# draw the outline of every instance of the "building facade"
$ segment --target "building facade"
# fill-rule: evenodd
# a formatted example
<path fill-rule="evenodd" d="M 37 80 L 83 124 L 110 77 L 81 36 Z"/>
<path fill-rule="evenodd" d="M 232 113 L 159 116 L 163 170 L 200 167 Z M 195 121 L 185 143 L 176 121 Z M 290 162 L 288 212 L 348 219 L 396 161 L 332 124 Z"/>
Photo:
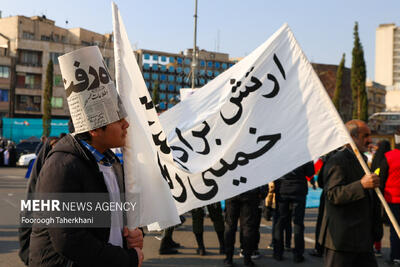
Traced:
<path fill-rule="evenodd" d="M 376 30 L 375 63 L 375 81 L 385 86 L 400 85 L 400 27 L 396 27 L 395 24 L 381 24 Z"/>
<path fill-rule="evenodd" d="M 171 53 L 141 49 L 134 52 L 142 72 L 146 84 L 151 94 L 154 88 L 158 88 L 160 100 L 159 107 L 160 111 L 166 110 L 179 100 L 180 88 L 191 88 L 191 81 L 192 49 L 188 49 L 183 52 L 177 53 Z M 200 88 L 224 71 L 232 66 L 236 61 L 229 59 L 229 55 L 225 53 L 212 52 L 201 49 L 198 53 L 198 57 L 195 86 L 196 88 Z"/>
<path fill-rule="evenodd" d="M 366 85 L 368 104 L 368 117 L 369 117 L 374 114 L 380 112 L 384 112 L 386 109 L 385 99 L 386 95 L 386 87 L 383 85 L 373 81 L 368 81 L 367 80 Z"/>
<path fill-rule="evenodd" d="M 93 45 L 98 45 L 112 76 L 114 72 L 113 43 L 111 34 L 100 34 L 81 28 L 66 29 L 55 25 L 54 21 L 42 16 L 27 17 L 23 16 L 14 16 L 5 18 L 0 18 L 0 61 L 0 101 L 0 111 L 2 116 L 13 117 L 25 117 L 38 118 L 43 115 L 43 91 L 45 84 L 46 70 L 50 59 L 54 62 L 53 96 L 51 101 L 52 107 L 52 117 L 59 118 L 65 118 L 69 117 L 69 112 L 57 57 L 82 47 Z M 8 112 L 5 111 L 4 105 L 8 105 Z"/>
<path fill-rule="evenodd" d="M 351 120 L 352 116 L 352 94 L 350 82 L 350 68 L 344 68 L 343 73 L 343 81 L 342 83 L 343 87 L 341 93 L 339 114 L 344 122 Z M 317 63 L 311 63 L 314 69 L 320 79 L 326 90 L 332 100 L 335 92 L 337 71 L 338 69 L 338 65 L 321 64 Z"/>

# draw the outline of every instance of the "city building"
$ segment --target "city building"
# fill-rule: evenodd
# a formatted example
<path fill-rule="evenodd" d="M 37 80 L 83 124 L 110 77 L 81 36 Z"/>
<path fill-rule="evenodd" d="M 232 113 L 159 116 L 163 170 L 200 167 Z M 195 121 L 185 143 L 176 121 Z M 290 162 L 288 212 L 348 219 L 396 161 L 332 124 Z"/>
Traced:
<path fill-rule="evenodd" d="M 2 116 L 15 117 L 40 118 L 43 114 L 43 90 L 45 85 L 46 69 L 51 58 L 54 64 L 53 99 L 52 97 L 52 118 L 67 118 L 69 114 L 58 61 L 59 56 L 85 46 L 95 45 L 99 46 L 112 75 L 114 74 L 113 45 L 112 34 L 100 34 L 81 28 L 66 29 L 55 25 L 55 21 L 49 19 L 44 16 L 35 16 L 31 17 L 21 16 L 13 16 L 0 19 L 0 111 Z"/>
<path fill-rule="evenodd" d="M 334 95 L 336 84 L 336 80 L 338 65 L 321 64 L 317 63 L 311 63 L 314 69 L 320 79 L 328 94 L 332 100 Z M 352 116 L 352 94 L 350 82 L 350 68 L 344 68 L 343 73 L 343 84 L 342 82 L 343 87 L 341 93 L 340 106 L 339 113 L 341 117 L 344 122 L 351 120 Z"/>
<path fill-rule="evenodd" d="M 366 85 L 368 104 L 368 117 L 375 113 L 382 112 L 386 110 L 385 98 L 386 94 L 386 87 L 383 85 L 373 81 L 367 80 Z"/>
<path fill-rule="evenodd" d="M 398 27 L 394 24 L 381 24 L 376 30 L 375 60 L 375 81 L 385 86 L 400 85 L 400 27 Z"/>
<path fill-rule="evenodd" d="M 177 53 L 171 53 L 141 49 L 135 51 L 135 55 L 137 59 L 150 94 L 154 88 L 158 88 L 160 101 L 159 106 L 160 111 L 166 110 L 179 100 L 180 88 L 187 88 L 191 87 L 191 81 L 192 49 L 187 49 L 183 52 Z M 233 65 L 236 61 L 231 61 L 227 53 L 212 52 L 204 50 L 199 50 L 198 55 L 197 72 L 196 76 L 195 87 L 199 88 L 203 86 L 208 82 Z"/>

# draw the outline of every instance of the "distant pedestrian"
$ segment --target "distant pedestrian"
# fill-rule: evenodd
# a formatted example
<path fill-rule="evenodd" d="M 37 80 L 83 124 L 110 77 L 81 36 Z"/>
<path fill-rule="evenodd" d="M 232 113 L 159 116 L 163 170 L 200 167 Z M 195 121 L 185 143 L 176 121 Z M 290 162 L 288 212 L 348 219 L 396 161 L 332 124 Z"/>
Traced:
<path fill-rule="evenodd" d="M 385 199 L 388 203 L 395 217 L 398 222 L 400 221 L 400 132 L 395 135 L 395 149 L 385 153 L 384 158 L 381 162 L 380 167 L 380 176 L 382 180 L 382 184 L 384 185 L 384 195 Z M 397 266 L 400 266 L 400 240 L 394 228 L 392 223 L 390 223 L 390 262 Z"/>
<path fill-rule="evenodd" d="M 292 216 L 294 225 L 294 248 L 292 249 L 294 262 L 298 263 L 304 261 L 304 225 L 304 221 L 306 201 L 306 196 L 308 192 L 308 184 L 306 176 L 312 176 L 314 173 L 314 165 L 312 161 L 299 167 L 285 175 L 281 178 L 275 181 L 275 187 L 277 207 L 277 220 L 274 229 L 274 258 L 279 261 L 283 259 L 284 246 L 283 233 L 285 228 L 291 223 L 290 216 Z"/>

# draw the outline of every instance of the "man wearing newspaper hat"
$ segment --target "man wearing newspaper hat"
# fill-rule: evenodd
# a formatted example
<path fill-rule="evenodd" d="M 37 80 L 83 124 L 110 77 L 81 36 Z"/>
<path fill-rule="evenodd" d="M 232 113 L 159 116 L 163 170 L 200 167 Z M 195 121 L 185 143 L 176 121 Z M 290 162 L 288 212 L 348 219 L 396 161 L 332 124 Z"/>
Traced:
<path fill-rule="evenodd" d="M 98 47 L 87 47 L 72 52 L 60 57 L 59 61 L 69 107 L 75 130 L 74 134 L 66 135 L 51 151 L 39 175 L 36 192 L 43 193 L 78 193 L 82 195 L 89 193 L 105 194 L 110 202 L 121 202 L 120 196 L 125 192 L 123 170 L 116 156 L 112 153 L 111 148 L 124 146 L 129 123 L 125 120 L 126 113 L 100 53 Z M 29 266 L 122 266 L 127 267 L 140 266 L 143 260 L 143 237 L 140 230 L 124 228 L 124 211 L 107 211 L 107 224 L 96 228 L 90 226 L 70 227 L 46 227 L 34 225 L 31 237 Z"/>

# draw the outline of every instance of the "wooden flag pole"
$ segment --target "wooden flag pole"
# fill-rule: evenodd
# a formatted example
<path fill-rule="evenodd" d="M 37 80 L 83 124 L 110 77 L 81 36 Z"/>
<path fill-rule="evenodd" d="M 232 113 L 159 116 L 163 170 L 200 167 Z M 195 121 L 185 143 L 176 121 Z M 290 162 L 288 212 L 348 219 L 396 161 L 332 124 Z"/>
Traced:
<path fill-rule="evenodd" d="M 400 228 L 398 223 L 391 210 L 383 196 L 381 191 L 379 187 L 374 188 L 374 189 L 384 207 L 387 214 L 399 238 L 400 238 Z M 350 144 L 354 152 L 362 167 L 366 174 L 371 174 L 371 172 L 361 155 L 355 144 L 352 139 L 351 140 Z"/>

